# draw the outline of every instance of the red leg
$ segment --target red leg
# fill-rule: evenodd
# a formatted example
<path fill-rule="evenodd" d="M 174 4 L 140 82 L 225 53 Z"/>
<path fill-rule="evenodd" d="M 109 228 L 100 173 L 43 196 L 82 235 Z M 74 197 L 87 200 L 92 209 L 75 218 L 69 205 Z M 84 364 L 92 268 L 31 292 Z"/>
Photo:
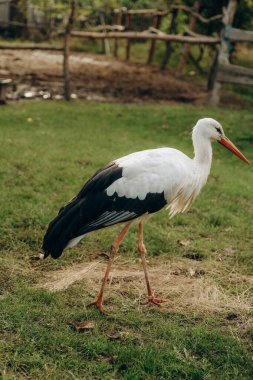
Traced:
<path fill-rule="evenodd" d="M 151 289 L 148 271 L 145 255 L 147 253 L 143 240 L 143 227 L 142 223 L 139 223 L 138 230 L 138 250 L 141 256 L 142 263 L 147 287 L 147 293 L 148 297 L 147 302 L 151 302 L 155 304 L 156 305 L 160 306 L 160 303 L 165 302 L 170 300 L 163 298 L 155 298 L 154 295 L 153 291 Z"/>
<path fill-rule="evenodd" d="M 94 305 L 102 312 L 106 312 L 106 311 L 103 305 L 103 296 L 104 290 L 109 274 L 113 261 L 118 252 L 119 246 L 122 241 L 124 238 L 131 224 L 131 222 L 126 225 L 125 226 L 114 242 L 112 246 L 108 264 L 105 271 L 100 290 L 97 297 L 96 301 L 90 304 L 91 305 L 95 304 Z"/>

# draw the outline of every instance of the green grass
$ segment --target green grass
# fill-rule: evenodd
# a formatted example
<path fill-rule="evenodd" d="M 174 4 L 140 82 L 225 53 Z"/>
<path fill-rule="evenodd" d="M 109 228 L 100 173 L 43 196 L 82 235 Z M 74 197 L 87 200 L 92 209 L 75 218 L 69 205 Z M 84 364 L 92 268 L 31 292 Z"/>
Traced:
<path fill-rule="evenodd" d="M 192 156 L 191 129 L 197 119 L 204 116 L 212 116 L 222 123 L 227 134 L 252 162 L 252 128 L 253 118 L 251 110 L 235 111 L 226 109 L 172 105 L 134 105 L 45 102 L 30 102 L 0 108 L 1 159 L 0 180 L 1 199 L 0 264 L 0 376 L 4 379 L 174 379 L 253 379 L 253 329 L 250 323 L 252 309 L 244 313 L 238 309 L 239 319 L 229 321 L 226 317 L 229 310 L 209 312 L 193 309 L 158 309 L 135 304 L 133 293 L 125 291 L 126 304 L 122 305 L 122 297 L 116 293 L 110 301 L 113 315 L 109 317 L 84 307 L 96 293 L 96 289 L 87 289 L 85 283 L 76 284 L 63 292 L 53 293 L 32 287 L 46 273 L 86 261 L 88 253 L 108 251 L 118 226 L 92 235 L 75 248 L 66 252 L 59 261 L 48 259 L 36 270 L 30 259 L 38 253 L 46 226 L 60 207 L 78 191 L 83 183 L 96 169 L 113 159 L 136 150 L 167 145 L 177 148 Z M 213 144 L 214 160 L 208 183 L 188 214 L 169 219 L 166 210 L 159 213 L 148 222 L 145 228 L 146 243 L 151 259 L 162 265 L 164 261 L 192 263 L 183 257 L 189 251 L 200 256 L 202 266 L 228 295 L 239 296 L 253 290 L 244 279 L 252 274 L 253 267 L 252 246 L 252 196 L 253 180 L 252 167 L 244 164 L 218 144 Z M 129 265 L 136 260 L 136 232 L 133 227 L 120 249 Z M 82 320 L 95 321 L 95 328 L 82 334 L 71 329 L 70 322 Z M 229 276 L 233 272 L 243 279 L 235 285 L 230 283 Z M 190 249 L 177 243 L 182 239 L 191 239 Z"/>

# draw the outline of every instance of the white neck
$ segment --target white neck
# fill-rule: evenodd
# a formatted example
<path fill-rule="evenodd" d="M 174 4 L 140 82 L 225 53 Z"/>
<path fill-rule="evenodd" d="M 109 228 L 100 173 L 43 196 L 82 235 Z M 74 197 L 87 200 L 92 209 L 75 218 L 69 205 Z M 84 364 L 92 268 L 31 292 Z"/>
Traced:
<path fill-rule="evenodd" d="M 208 139 L 204 137 L 197 135 L 193 135 L 193 143 L 195 156 L 194 157 L 194 162 L 198 168 L 198 172 L 202 174 L 200 175 L 204 177 L 203 179 L 204 183 L 206 181 L 210 171 L 212 160 L 212 150 L 211 141 Z"/>

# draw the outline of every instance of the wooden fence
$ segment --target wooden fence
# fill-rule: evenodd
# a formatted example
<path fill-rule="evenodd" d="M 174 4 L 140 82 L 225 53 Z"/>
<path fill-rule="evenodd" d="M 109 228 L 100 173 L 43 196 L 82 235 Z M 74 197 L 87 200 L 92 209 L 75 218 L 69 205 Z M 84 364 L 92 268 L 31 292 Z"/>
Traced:
<path fill-rule="evenodd" d="M 208 88 L 212 91 L 210 101 L 211 105 L 218 105 L 220 98 L 220 91 L 222 83 L 229 83 L 245 85 L 253 85 L 253 70 L 251 69 L 229 63 L 229 55 L 231 43 L 239 43 L 244 42 L 249 43 L 253 43 L 253 32 L 233 28 L 232 25 L 237 6 L 237 0 L 229 0 L 228 6 L 224 10 L 223 21 L 224 27 L 221 36 L 221 44 L 213 66 L 211 70 L 208 84 Z"/>
<path fill-rule="evenodd" d="M 190 24 L 188 32 L 188 35 L 170 34 L 163 33 L 160 29 L 162 18 L 172 11 L 171 25 L 175 24 L 175 20 L 178 10 L 183 10 L 189 12 L 195 18 L 205 22 L 210 22 L 216 20 L 221 19 L 222 15 L 217 15 L 207 19 L 196 12 L 196 5 L 192 8 L 184 6 L 172 5 L 167 11 L 161 11 L 152 9 L 138 10 L 115 10 L 115 25 L 106 25 L 104 24 L 99 27 L 100 31 L 76 31 L 72 30 L 74 17 L 76 8 L 76 2 L 72 0 L 70 16 L 64 35 L 64 87 L 65 91 L 64 96 L 66 100 L 70 100 L 70 90 L 69 59 L 70 50 L 69 45 L 70 37 L 90 39 L 97 39 L 105 41 L 112 39 L 115 41 L 114 51 L 114 55 L 117 56 L 118 42 L 121 39 L 126 40 L 126 60 L 130 59 L 130 51 L 131 41 L 136 40 L 145 40 L 151 42 L 147 63 L 151 63 L 154 51 L 156 41 L 164 41 L 167 45 L 167 52 L 169 47 L 169 43 L 173 42 L 190 45 L 192 44 L 215 45 L 220 43 L 220 38 L 201 35 L 194 33 L 194 27 Z M 131 16 L 136 14 L 147 15 L 153 15 L 153 27 L 141 32 L 127 31 L 131 26 Z M 121 17 L 124 12 L 126 18 L 125 27 L 122 26 Z M 166 59 L 163 63 L 164 67 L 168 61 L 168 53 Z M 189 54 L 189 50 L 185 53 L 184 51 L 184 58 L 186 61 L 186 55 Z M 175 28 L 171 28 L 171 32 L 175 32 Z"/>
<path fill-rule="evenodd" d="M 69 68 L 70 44 L 71 38 L 77 38 L 107 41 L 110 39 L 114 39 L 114 55 L 118 57 L 118 41 L 122 39 L 126 41 L 126 50 L 125 54 L 126 60 L 130 59 L 131 42 L 137 40 L 145 40 L 150 42 L 150 47 L 148 52 L 147 63 L 151 64 L 154 54 L 156 41 L 164 41 L 166 45 L 166 50 L 164 58 L 161 64 L 162 70 L 166 67 L 173 49 L 171 42 L 183 44 L 183 49 L 178 68 L 179 72 L 183 70 L 189 56 L 198 69 L 200 69 L 197 61 L 191 56 L 190 47 L 192 44 L 211 45 L 221 45 L 218 53 L 209 78 L 209 87 L 212 91 L 211 103 L 217 104 L 219 97 L 219 91 L 221 83 L 225 82 L 247 84 L 253 84 L 253 77 L 252 70 L 229 64 L 228 59 L 229 50 L 228 46 L 231 41 L 242 42 L 252 42 L 253 38 L 253 32 L 244 31 L 231 28 L 234 15 L 236 10 L 237 0 L 229 0 L 228 6 L 224 11 L 224 15 L 216 15 L 208 19 L 198 13 L 199 9 L 200 1 L 196 0 L 192 7 L 171 4 L 168 9 L 163 11 L 154 9 L 135 10 L 117 9 L 114 12 L 114 25 L 106 25 L 103 19 L 101 19 L 101 25 L 97 27 L 95 31 L 83 31 L 73 30 L 73 27 L 76 15 L 76 1 L 72 0 L 68 20 L 64 31 L 56 31 L 58 36 L 64 36 L 64 42 L 62 47 L 49 45 L 37 45 L 33 44 L 11 45 L 0 44 L 0 49 L 21 49 L 62 51 L 64 56 L 63 63 L 64 89 L 64 96 L 66 100 L 70 100 L 70 77 Z M 206 23 L 222 20 L 225 26 L 221 38 L 195 34 L 196 20 Z M 148 15 L 152 17 L 152 26 L 143 31 L 131 31 L 131 23 L 133 15 Z M 190 14 L 189 25 L 184 34 L 185 35 L 176 34 L 176 22 L 179 11 L 184 11 Z M 170 15 L 170 26 L 167 34 L 160 30 L 163 18 Z M 122 18 L 124 15 L 125 25 L 122 24 Z"/>
<path fill-rule="evenodd" d="M 116 9 L 114 12 L 114 19 L 115 25 L 106 25 L 102 17 L 101 21 L 101 25 L 97 27 L 95 31 L 78 31 L 73 29 L 77 9 L 76 6 L 77 2 L 72 0 L 69 16 L 65 29 L 61 31 L 52 28 L 56 35 L 64 37 L 64 42 L 62 47 L 49 45 L 38 45 L 32 44 L 12 45 L 0 44 L 0 49 L 31 49 L 59 51 L 63 51 L 64 99 L 70 100 L 70 77 L 69 68 L 70 44 L 71 38 L 77 38 L 98 40 L 107 41 L 110 39 L 114 39 L 114 54 L 117 58 L 118 52 L 118 41 L 122 39 L 126 41 L 126 51 L 125 56 L 128 61 L 130 58 L 131 41 L 142 40 L 150 41 L 150 47 L 147 59 L 147 63 L 151 64 L 154 54 L 156 41 L 164 41 L 166 44 L 166 53 L 160 68 L 164 68 L 167 64 L 172 51 L 171 44 L 173 42 L 182 44 L 186 47 L 193 44 L 214 45 L 220 43 L 220 38 L 194 34 L 194 26 L 197 20 L 207 23 L 216 20 L 221 19 L 221 15 L 217 15 L 207 19 L 200 15 L 197 11 L 196 3 L 200 0 L 195 1 L 193 8 L 181 5 L 171 5 L 167 10 L 146 9 L 138 10 Z M 148 15 L 152 17 L 152 26 L 147 30 L 135 32 L 131 31 L 132 19 L 134 15 Z M 175 20 L 179 11 L 184 11 L 191 14 L 190 23 L 188 30 L 184 35 L 176 34 Z M 163 17 L 171 15 L 171 25 L 168 33 L 163 33 L 160 29 Z M 16 21 L 10 21 L 7 25 L 17 25 Z M 184 53 L 184 62 L 187 58 L 186 55 L 189 54 L 189 47 L 188 51 Z M 123 15 L 125 19 L 125 25 L 122 25 L 122 19 Z M 181 69 L 185 66 L 181 63 Z M 22 24 L 18 22 L 19 26 Z M 193 24 L 192 20 L 195 20 Z"/>

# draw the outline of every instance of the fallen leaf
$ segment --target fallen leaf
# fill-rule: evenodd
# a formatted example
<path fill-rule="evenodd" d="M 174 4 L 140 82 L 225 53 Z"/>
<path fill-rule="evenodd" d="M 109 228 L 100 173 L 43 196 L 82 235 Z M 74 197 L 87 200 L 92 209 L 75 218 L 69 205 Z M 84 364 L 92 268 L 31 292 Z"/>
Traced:
<path fill-rule="evenodd" d="M 80 332 L 82 332 L 94 329 L 95 327 L 95 322 L 89 321 L 86 321 L 82 322 L 75 322 L 71 323 L 71 326 L 75 328 L 74 329 Z"/>

